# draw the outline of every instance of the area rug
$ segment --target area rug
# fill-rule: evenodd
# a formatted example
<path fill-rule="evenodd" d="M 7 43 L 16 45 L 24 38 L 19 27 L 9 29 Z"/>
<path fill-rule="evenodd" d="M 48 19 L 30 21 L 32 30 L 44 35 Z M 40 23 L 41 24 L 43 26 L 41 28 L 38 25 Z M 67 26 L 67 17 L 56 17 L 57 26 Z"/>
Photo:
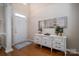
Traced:
<path fill-rule="evenodd" d="M 20 43 L 16 45 L 15 46 L 16 49 L 21 49 L 33 43 L 29 41 L 25 41 L 25 42 Z"/>

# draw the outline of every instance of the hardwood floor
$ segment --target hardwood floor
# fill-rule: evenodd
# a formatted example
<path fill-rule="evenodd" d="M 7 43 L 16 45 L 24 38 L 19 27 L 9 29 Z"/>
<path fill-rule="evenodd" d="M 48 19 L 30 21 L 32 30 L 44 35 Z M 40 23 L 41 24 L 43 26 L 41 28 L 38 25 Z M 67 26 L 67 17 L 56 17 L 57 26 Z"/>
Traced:
<path fill-rule="evenodd" d="M 64 53 L 56 50 L 53 50 L 51 54 L 50 48 L 45 48 L 47 47 L 40 48 L 40 46 L 35 44 L 32 44 L 28 46 L 18 50 L 19 49 L 14 48 L 14 51 L 11 52 L 7 54 L 4 52 L 4 49 L 0 49 L 0 56 L 64 56 Z"/>

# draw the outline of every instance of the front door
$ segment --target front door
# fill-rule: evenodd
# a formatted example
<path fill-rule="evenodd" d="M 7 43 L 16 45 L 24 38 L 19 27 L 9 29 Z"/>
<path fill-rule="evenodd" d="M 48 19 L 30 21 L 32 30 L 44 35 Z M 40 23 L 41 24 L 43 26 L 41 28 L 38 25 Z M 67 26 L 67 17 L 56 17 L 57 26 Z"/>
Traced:
<path fill-rule="evenodd" d="M 27 40 L 27 21 L 26 17 L 22 18 L 24 17 L 14 16 L 13 23 L 13 44 L 16 44 Z"/>

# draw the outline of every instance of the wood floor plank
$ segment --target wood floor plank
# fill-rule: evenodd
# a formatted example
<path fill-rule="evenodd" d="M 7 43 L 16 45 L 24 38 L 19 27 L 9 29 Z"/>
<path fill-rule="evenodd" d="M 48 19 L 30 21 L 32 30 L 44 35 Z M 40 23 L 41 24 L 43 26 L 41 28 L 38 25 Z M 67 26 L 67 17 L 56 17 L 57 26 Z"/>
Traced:
<path fill-rule="evenodd" d="M 0 49 L 0 56 L 64 56 L 64 53 L 56 50 L 53 50 L 51 54 L 50 48 L 45 47 L 41 48 L 39 47 L 41 46 L 34 44 L 32 44 L 30 45 L 18 50 L 19 49 L 14 48 L 14 51 L 11 52 L 7 54 L 4 52 L 4 49 Z"/>

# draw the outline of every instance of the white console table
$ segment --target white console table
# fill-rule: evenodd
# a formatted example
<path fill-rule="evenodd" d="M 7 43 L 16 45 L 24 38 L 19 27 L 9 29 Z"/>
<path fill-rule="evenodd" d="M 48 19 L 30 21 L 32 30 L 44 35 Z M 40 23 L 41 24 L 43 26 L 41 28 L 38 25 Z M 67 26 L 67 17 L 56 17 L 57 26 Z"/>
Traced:
<path fill-rule="evenodd" d="M 40 34 L 36 34 L 33 38 L 33 42 L 37 44 L 40 44 L 41 47 L 44 46 L 51 48 L 51 53 L 53 48 L 54 49 L 55 49 L 65 52 L 65 56 L 66 54 L 66 43 L 67 37 L 66 36 L 62 36 L 52 35 L 48 35 Z"/>

